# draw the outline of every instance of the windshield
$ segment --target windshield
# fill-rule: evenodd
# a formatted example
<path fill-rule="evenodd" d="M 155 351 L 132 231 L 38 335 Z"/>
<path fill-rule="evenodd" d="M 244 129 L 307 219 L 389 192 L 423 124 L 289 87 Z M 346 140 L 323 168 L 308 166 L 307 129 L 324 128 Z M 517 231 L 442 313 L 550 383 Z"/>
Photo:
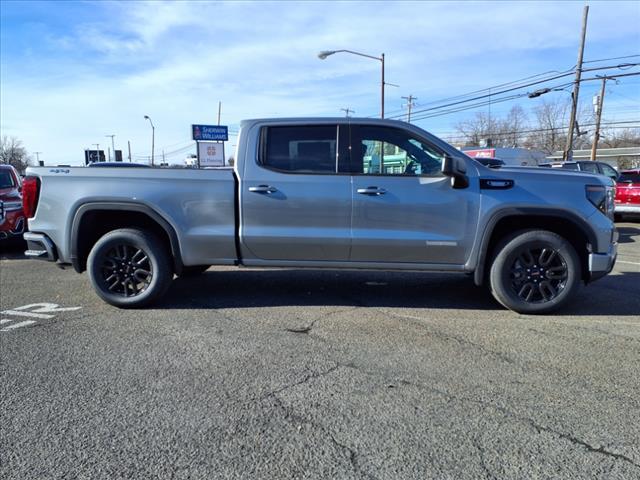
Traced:
<path fill-rule="evenodd" d="M 640 173 L 621 173 L 618 180 L 619 183 L 640 183 Z"/>
<path fill-rule="evenodd" d="M 0 170 L 0 188 L 9 188 L 14 187 L 14 183 L 13 178 L 9 171 L 5 170 Z"/>

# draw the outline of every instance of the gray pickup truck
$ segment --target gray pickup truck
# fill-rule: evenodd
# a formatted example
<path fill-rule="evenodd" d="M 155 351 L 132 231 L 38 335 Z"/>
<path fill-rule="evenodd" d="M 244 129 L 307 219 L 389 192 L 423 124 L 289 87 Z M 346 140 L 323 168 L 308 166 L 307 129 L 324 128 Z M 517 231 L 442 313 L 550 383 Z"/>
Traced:
<path fill-rule="evenodd" d="M 175 275 L 198 274 L 212 265 L 461 272 L 472 275 L 477 286 L 487 283 L 496 299 L 506 307 L 520 313 L 545 313 L 564 305 L 576 292 L 581 282 L 588 283 L 610 273 L 616 259 L 617 235 L 613 222 L 613 182 L 602 175 L 538 168 L 487 168 L 436 137 L 412 125 L 398 121 L 346 118 L 245 120 L 241 125 L 233 169 L 82 168 L 29 168 L 24 185 L 24 205 L 31 231 L 25 235 L 28 256 L 72 265 L 78 273 L 87 270 L 94 289 L 103 300 L 118 307 L 144 307 L 163 296 Z"/>

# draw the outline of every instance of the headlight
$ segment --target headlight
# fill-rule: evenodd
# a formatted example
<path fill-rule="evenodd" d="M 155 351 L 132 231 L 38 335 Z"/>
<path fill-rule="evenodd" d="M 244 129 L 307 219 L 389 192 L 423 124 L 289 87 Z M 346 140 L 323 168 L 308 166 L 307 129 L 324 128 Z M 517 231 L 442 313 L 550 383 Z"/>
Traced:
<path fill-rule="evenodd" d="M 608 187 L 601 185 L 586 185 L 586 195 L 588 200 L 603 213 L 609 217 L 613 218 L 614 209 L 615 191 L 613 187 Z"/>

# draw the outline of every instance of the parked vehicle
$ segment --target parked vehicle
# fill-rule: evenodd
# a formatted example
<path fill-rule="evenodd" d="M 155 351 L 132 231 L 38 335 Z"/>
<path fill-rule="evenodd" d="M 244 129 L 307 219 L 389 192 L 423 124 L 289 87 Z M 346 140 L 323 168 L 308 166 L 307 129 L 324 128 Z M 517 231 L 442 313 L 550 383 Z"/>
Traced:
<path fill-rule="evenodd" d="M 505 166 L 505 162 L 501 160 L 496 158 L 484 157 L 475 157 L 475 160 L 482 164 L 482 165 L 493 168 L 498 168 L 504 166 Z"/>
<path fill-rule="evenodd" d="M 506 307 L 521 313 L 546 313 L 563 305 L 575 294 L 581 282 L 588 283 L 608 274 L 616 261 L 617 235 L 613 222 L 614 184 L 605 177 L 533 167 L 491 169 L 484 167 L 441 140 L 411 124 L 389 120 L 343 118 L 247 120 L 241 124 L 233 169 L 130 169 L 125 176 L 119 168 L 29 168 L 25 184 L 25 209 L 30 219 L 27 256 L 71 264 L 78 273 L 87 270 L 96 293 L 107 302 L 118 307 L 142 307 L 162 298 L 174 274 L 195 273 L 213 264 L 259 267 L 296 267 L 430 271 L 446 271 L 472 274 L 477 286 L 488 282 L 496 299 Z"/>
<path fill-rule="evenodd" d="M 574 161 L 570 162 L 552 162 L 539 164 L 540 167 L 561 168 L 571 170 L 575 170 L 597 174 L 604 175 L 610 178 L 614 181 L 618 179 L 619 174 L 614 168 L 605 162 L 591 161 Z"/>
<path fill-rule="evenodd" d="M 26 226 L 26 219 L 23 211 L 21 191 L 22 189 L 20 176 L 14 167 L 3 163 L 0 167 L 0 241 L 4 241 L 21 238 Z"/>
<path fill-rule="evenodd" d="M 624 216 L 640 216 L 640 169 L 635 169 L 631 170 L 625 170 L 621 172 L 617 182 L 615 201 L 615 216 L 620 218 Z"/>
<path fill-rule="evenodd" d="M 505 165 L 514 166 L 537 166 L 539 162 L 545 160 L 545 154 L 539 151 L 521 148 L 487 147 L 488 148 L 465 147 L 461 149 L 465 154 L 479 161 L 484 158 L 496 158 L 501 160 Z"/>

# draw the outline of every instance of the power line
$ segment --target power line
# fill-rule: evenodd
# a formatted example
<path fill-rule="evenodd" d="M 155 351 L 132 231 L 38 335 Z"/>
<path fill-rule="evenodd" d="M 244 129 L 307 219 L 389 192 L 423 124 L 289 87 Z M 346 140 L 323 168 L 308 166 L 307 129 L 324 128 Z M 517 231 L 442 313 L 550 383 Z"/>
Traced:
<path fill-rule="evenodd" d="M 564 126 L 537 129 L 519 130 L 507 132 L 495 132 L 498 136 L 505 135 L 523 134 L 530 133 L 538 133 L 549 132 L 559 130 L 564 130 L 568 128 L 568 125 Z M 632 121 L 604 122 L 600 125 L 604 127 L 615 125 L 625 125 L 627 126 L 620 126 L 614 128 L 640 128 L 640 120 L 634 120 Z M 439 137 L 449 141 L 452 139 L 463 139 L 467 137 L 464 133 L 456 136 L 443 136 Z M 587 124 L 581 124 L 581 127 L 595 126 L 595 123 L 589 123 Z M 638 124 L 637 125 L 626 125 L 630 123 Z"/>
<path fill-rule="evenodd" d="M 513 87 L 500 91 L 482 95 L 469 99 L 452 102 L 446 104 L 420 110 L 413 112 L 416 113 L 423 113 L 466 103 L 487 98 L 504 93 L 506 93 L 550 81 L 572 75 L 575 72 L 568 72 L 544 79 Z M 633 64 L 623 64 L 612 66 L 600 67 L 596 67 L 589 69 L 582 69 L 583 72 L 603 70 L 623 67 L 640 65 L 640 63 Z M 386 118 L 393 118 L 397 119 L 402 118 L 403 115 L 393 115 Z M 618 76 L 626 76 L 622 74 Z"/>

